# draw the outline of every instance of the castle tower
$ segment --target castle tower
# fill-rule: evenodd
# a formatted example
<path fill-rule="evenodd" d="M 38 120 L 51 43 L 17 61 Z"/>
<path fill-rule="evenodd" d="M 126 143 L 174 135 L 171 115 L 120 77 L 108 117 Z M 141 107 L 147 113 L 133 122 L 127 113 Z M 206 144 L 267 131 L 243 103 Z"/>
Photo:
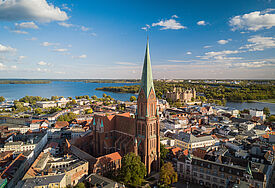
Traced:
<path fill-rule="evenodd" d="M 160 165 L 160 151 L 159 118 L 157 112 L 157 101 L 154 89 L 150 58 L 149 49 L 149 43 L 147 39 L 147 43 L 145 56 L 142 75 L 141 82 L 141 86 L 139 91 L 139 95 L 137 101 L 137 108 L 138 110 L 136 118 L 137 127 L 136 134 L 137 141 L 138 153 L 145 165 L 149 175 L 153 171 L 159 171 Z"/>

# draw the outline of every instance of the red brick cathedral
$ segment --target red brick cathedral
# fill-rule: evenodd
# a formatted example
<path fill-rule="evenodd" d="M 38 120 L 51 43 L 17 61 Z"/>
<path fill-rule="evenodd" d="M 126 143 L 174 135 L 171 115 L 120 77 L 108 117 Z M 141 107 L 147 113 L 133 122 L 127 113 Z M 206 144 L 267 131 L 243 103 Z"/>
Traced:
<path fill-rule="evenodd" d="M 160 165 L 160 144 L 159 119 L 157 107 L 157 101 L 154 88 L 153 81 L 148 42 L 147 43 L 140 88 L 137 103 L 137 110 L 134 117 L 127 113 L 111 115 L 95 115 L 92 124 L 92 130 L 90 148 L 90 153 L 96 157 L 119 151 L 118 152 L 122 155 L 132 152 L 140 156 L 147 169 L 147 173 L 149 174 L 153 171 L 159 171 Z"/>

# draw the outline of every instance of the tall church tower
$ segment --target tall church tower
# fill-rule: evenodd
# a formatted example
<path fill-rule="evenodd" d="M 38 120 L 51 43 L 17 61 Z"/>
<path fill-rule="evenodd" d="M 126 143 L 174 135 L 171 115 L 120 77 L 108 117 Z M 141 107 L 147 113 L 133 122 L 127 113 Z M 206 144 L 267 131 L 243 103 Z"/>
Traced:
<path fill-rule="evenodd" d="M 147 173 L 149 174 L 153 171 L 160 171 L 160 140 L 159 119 L 157 107 L 157 101 L 154 88 L 153 81 L 149 50 L 149 43 L 147 39 L 147 43 L 145 56 L 142 75 L 141 84 L 137 101 L 136 130 L 136 135 L 137 141 L 138 153 L 145 165 L 147 169 Z"/>

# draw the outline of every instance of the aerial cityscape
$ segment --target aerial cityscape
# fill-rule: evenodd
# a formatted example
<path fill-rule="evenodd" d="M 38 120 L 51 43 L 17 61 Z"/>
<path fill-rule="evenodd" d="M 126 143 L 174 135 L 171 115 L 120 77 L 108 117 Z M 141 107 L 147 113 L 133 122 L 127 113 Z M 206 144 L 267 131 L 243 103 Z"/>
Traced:
<path fill-rule="evenodd" d="M 122 1 L 98 0 L 86 1 L 82 0 L 0 0 L 0 188 L 118 188 L 122 187 L 161 188 L 275 188 L 275 4 L 274 0 L 234 0 L 228 1 L 182 0 L 168 1 L 142 0 Z"/>

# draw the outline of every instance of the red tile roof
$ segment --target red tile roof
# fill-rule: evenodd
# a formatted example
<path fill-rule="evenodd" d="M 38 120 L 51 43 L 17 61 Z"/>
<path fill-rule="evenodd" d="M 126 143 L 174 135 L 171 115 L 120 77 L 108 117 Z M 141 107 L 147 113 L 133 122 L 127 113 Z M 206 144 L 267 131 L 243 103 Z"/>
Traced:
<path fill-rule="evenodd" d="M 110 162 L 113 161 L 117 160 L 122 158 L 120 154 L 118 152 L 114 152 L 114 153 L 109 154 L 96 158 L 99 160 L 103 159 L 104 158 L 110 159 Z"/>
<path fill-rule="evenodd" d="M 176 153 L 182 150 L 180 149 L 182 148 L 177 147 L 173 148 L 171 150 L 174 155 L 178 154 Z"/>
<path fill-rule="evenodd" d="M 66 121 L 57 121 L 55 124 L 55 128 L 61 128 L 69 126 L 69 123 Z"/>

